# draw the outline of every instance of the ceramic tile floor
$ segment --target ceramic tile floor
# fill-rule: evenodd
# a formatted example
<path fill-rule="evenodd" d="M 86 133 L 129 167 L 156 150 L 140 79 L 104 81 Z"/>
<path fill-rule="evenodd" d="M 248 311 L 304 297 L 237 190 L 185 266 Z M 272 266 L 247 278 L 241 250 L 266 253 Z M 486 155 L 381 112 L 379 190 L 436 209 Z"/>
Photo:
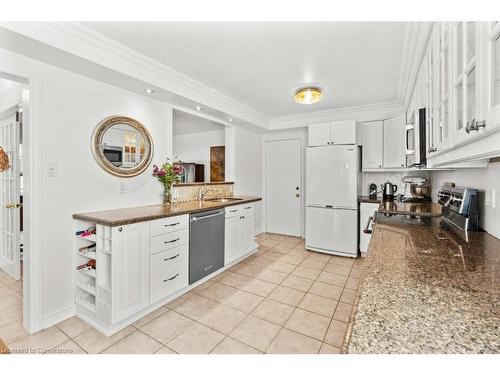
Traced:
<path fill-rule="evenodd" d="M 152 353 L 163 354 L 184 353 L 242 354 L 267 353 L 313 353 L 330 354 L 339 353 L 352 310 L 357 288 L 365 266 L 363 259 L 352 259 L 305 251 L 303 239 L 267 233 L 258 236 L 259 249 L 255 254 L 110 337 L 106 337 L 79 319 L 74 317 L 34 335 L 17 337 L 5 340 L 10 348 L 44 348 L 57 353 Z M 11 293 L 1 287 L 8 299 Z"/>

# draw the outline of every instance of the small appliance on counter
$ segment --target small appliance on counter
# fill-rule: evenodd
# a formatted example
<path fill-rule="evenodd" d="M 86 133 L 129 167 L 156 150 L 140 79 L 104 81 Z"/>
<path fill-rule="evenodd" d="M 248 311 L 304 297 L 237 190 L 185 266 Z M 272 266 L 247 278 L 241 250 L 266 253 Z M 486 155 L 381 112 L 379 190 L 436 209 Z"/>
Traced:
<path fill-rule="evenodd" d="M 377 189 L 377 185 L 375 183 L 371 183 L 369 186 L 369 197 L 375 199 L 377 196 L 378 191 Z"/>
<path fill-rule="evenodd" d="M 392 200 L 394 199 L 394 195 L 397 191 L 397 185 L 390 183 L 392 182 L 387 181 L 386 183 L 382 184 L 381 183 L 381 187 L 383 195 L 383 199 L 386 200 Z"/>
<path fill-rule="evenodd" d="M 424 202 L 432 200 L 431 195 L 431 187 L 425 178 L 418 176 L 406 176 L 402 178 L 402 184 L 404 184 L 404 193 L 399 196 L 399 201 L 403 202 L 414 203 Z"/>
<path fill-rule="evenodd" d="M 452 184 L 442 185 L 440 192 L 438 192 L 438 202 L 442 207 L 441 223 L 443 227 L 452 227 L 464 231 L 475 231 L 479 230 L 478 194 L 478 190 L 473 188 L 459 187 L 451 186 Z"/>

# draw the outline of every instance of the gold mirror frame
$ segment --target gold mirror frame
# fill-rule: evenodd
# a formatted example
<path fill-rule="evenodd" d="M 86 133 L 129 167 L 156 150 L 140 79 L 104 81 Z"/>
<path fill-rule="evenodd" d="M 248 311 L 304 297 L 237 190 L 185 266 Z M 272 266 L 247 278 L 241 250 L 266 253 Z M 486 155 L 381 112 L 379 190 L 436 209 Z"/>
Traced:
<path fill-rule="evenodd" d="M 138 121 L 130 117 L 119 115 L 114 115 L 104 119 L 97 124 L 92 135 L 91 146 L 93 156 L 100 167 L 110 174 L 120 177 L 134 177 L 144 172 L 151 163 L 153 155 L 153 143 L 152 138 L 148 130 Z M 128 125 L 137 130 L 144 140 L 145 146 L 145 151 L 143 160 L 136 167 L 125 170 L 114 165 L 105 157 L 102 146 L 103 137 L 108 129 L 117 124 L 121 124 Z"/>

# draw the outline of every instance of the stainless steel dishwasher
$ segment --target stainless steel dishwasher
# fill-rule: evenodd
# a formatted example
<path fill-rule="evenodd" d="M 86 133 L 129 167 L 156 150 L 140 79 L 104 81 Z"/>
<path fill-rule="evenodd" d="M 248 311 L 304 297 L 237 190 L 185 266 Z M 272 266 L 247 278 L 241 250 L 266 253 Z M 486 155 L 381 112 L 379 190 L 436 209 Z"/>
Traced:
<path fill-rule="evenodd" d="M 225 209 L 217 209 L 190 215 L 189 248 L 189 284 L 192 284 L 224 266 L 224 247 L 225 225 Z"/>

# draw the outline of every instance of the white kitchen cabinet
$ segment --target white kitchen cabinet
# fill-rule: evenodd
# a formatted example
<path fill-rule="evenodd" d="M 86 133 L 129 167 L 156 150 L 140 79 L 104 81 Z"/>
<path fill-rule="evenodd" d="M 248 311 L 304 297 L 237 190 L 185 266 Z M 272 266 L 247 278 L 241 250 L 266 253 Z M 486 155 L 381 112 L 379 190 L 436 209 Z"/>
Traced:
<path fill-rule="evenodd" d="M 365 230 L 371 231 L 372 227 L 373 217 L 378 208 L 380 204 L 379 202 L 360 202 L 360 207 L 359 234 L 360 232 L 359 248 L 362 256 L 366 256 L 371 238 L 372 234 L 370 233 L 366 233 Z"/>
<path fill-rule="evenodd" d="M 362 124 L 363 140 L 362 159 L 362 169 L 381 169 L 383 166 L 383 121 L 372 121 L 370 122 L 366 122 Z"/>
<path fill-rule="evenodd" d="M 253 204 L 247 204 L 245 205 L 232 206 L 226 208 L 225 228 L 225 265 L 231 264 L 236 260 L 246 255 L 255 250 L 254 208 Z"/>
<path fill-rule="evenodd" d="M 150 265 L 150 253 L 149 248 L 150 226 L 148 222 L 144 223 L 132 224 L 112 228 L 112 237 L 111 241 L 112 245 L 111 255 L 112 263 L 112 279 L 111 288 L 113 323 L 126 318 L 143 309 L 149 305 Z"/>
<path fill-rule="evenodd" d="M 338 144 L 358 144 L 358 125 L 356 121 L 352 120 L 345 120 L 343 121 L 326 122 L 324 123 L 312 124 L 308 126 L 308 146 L 316 146 Z"/>
<path fill-rule="evenodd" d="M 318 146 L 330 144 L 331 140 L 331 125 L 330 121 L 325 123 L 321 123 L 309 125 L 308 130 L 308 146 Z"/>
<path fill-rule="evenodd" d="M 386 168 L 397 168 L 406 167 L 405 139 L 404 141 L 405 133 L 405 118 L 404 114 L 399 116 L 384 120 L 383 125 L 383 167 Z"/>
<path fill-rule="evenodd" d="M 482 24 L 481 34 L 482 38 L 481 46 L 484 53 L 484 61 L 487 68 L 484 70 L 485 74 L 485 96 L 484 100 L 485 106 L 485 116 L 486 122 L 484 131 L 487 132 L 497 131 L 500 127 L 500 22 L 487 22 Z"/>
<path fill-rule="evenodd" d="M 240 228 L 240 216 L 225 218 L 225 265 L 230 264 L 239 258 L 239 254 Z"/>

